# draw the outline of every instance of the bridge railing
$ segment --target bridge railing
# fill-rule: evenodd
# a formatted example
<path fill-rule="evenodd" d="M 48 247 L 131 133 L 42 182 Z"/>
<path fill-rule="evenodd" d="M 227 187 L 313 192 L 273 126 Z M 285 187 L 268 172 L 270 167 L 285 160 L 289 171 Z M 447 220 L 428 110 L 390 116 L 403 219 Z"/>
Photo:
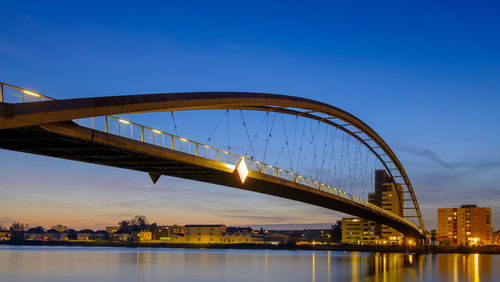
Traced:
<path fill-rule="evenodd" d="M 334 187 L 274 166 L 266 163 L 260 162 L 246 156 L 239 155 L 165 132 L 120 118 L 113 116 L 104 116 L 102 117 L 94 117 L 76 120 L 74 121 L 79 125 L 102 131 L 154 145 L 224 163 L 233 168 L 237 166 L 240 161 L 244 161 L 249 171 L 251 171 L 299 184 L 343 198 L 372 209 L 391 217 L 399 220 L 418 229 L 414 224 L 404 218 L 386 210 L 363 199 Z M 30 91 L 4 83 L 0 83 L 0 102 L 14 103 L 44 101 L 55 99 Z M 17 95 L 11 91 L 6 91 L 7 88 L 18 90 Z"/>

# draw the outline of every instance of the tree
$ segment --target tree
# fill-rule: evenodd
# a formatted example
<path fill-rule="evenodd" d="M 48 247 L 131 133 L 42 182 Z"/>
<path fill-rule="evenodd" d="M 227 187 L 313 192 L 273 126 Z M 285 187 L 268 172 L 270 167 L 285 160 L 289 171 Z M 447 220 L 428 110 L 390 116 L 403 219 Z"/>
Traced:
<path fill-rule="evenodd" d="M 139 230 L 142 230 L 147 228 L 148 226 L 149 225 L 146 217 L 142 215 L 137 215 L 130 221 L 130 225 L 135 226 L 133 227 L 137 226 Z"/>
<path fill-rule="evenodd" d="M 24 238 L 24 232 L 27 227 L 28 229 L 28 225 L 25 225 L 19 222 L 13 222 L 10 228 L 9 229 L 10 236 L 10 240 L 16 241 L 23 240 Z"/>
<path fill-rule="evenodd" d="M 129 232 L 130 230 L 130 222 L 128 220 L 125 220 L 120 222 L 119 223 L 120 226 L 119 231 L 125 231 Z"/>
<path fill-rule="evenodd" d="M 145 216 L 139 215 L 137 215 L 129 221 L 126 221 L 129 223 L 128 228 L 129 229 L 124 229 L 133 232 L 138 232 L 140 231 L 148 228 L 148 222 Z"/>
<path fill-rule="evenodd" d="M 342 241 L 342 222 L 341 220 L 337 220 L 336 224 L 332 225 L 331 228 L 331 242 L 337 243 Z"/>
<path fill-rule="evenodd" d="M 65 231 L 67 235 L 67 239 L 70 240 L 77 240 L 77 231 L 76 231 L 72 229 L 69 229 Z"/>
<path fill-rule="evenodd" d="M 148 221 L 146 217 L 142 215 L 138 215 L 136 216 L 130 220 L 126 220 L 119 222 L 120 227 L 118 231 L 134 232 L 138 232 L 142 230 L 148 229 L 149 226 Z"/>

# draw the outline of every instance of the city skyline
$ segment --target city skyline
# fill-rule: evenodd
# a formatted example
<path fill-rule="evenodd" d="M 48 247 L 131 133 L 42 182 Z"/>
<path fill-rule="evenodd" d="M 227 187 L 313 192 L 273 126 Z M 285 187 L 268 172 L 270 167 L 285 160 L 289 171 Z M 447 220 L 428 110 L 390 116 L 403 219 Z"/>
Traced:
<path fill-rule="evenodd" d="M 119 7 L 102 5 L 102 10 L 93 16 L 92 24 L 84 25 L 89 20 L 85 7 L 67 5 L 68 13 L 58 13 L 35 3 L 29 7 L 13 2 L 7 4 L 0 21 L 11 27 L 0 39 L 0 59 L 10 67 L 0 70 L 0 80 L 30 89 L 58 99 L 122 94 L 206 90 L 229 90 L 275 92 L 311 98 L 343 108 L 365 120 L 393 147 L 413 182 L 428 230 L 436 228 L 436 208 L 473 204 L 491 207 L 494 229 L 500 228 L 500 208 L 497 195 L 499 179 L 500 156 L 494 145 L 500 134 L 494 130 L 500 117 L 496 107 L 500 102 L 498 96 L 499 58 L 496 51 L 500 42 L 487 33 L 495 27 L 488 24 L 496 14 L 481 7 L 473 7 L 466 13 L 438 4 L 428 4 L 426 12 L 408 4 L 403 8 L 415 10 L 407 21 L 388 11 L 375 18 L 365 9 L 355 18 L 342 17 L 341 10 L 354 10 L 353 6 L 332 6 L 325 4 L 301 12 L 299 5 L 269 5 L 263 22 L 252 21 L 252 13 L 262 6 L 242 5 L 227 5 L 220 11 L 200 3 L 180 16 L 172 14 L 170 10 L 187 7 L 167 5 L 147 14 L 141 9 L 134 21 Z M 159 223 L 163 217 L 170 224 L 241 222 L 245 225 L 280 224 L 333 223 L 345 215 L 310 205 L 234 189 L 163 176 L 156 185 L 152 185 L 147 174 L 2 150 L 0 154 L 1 198 L 0 226 L 15 221 L 25 222 L 35 226 L 49 222 L 63 224 L 76 218 L 83 227 L 98 226 L 140 213 Z M 205 28 L 195 17 L 203 11 L 228 16 L 234 26 L 212 19 Z M 265 22 L 276 15 L 283 20 L 281 25 L 266 26 Z M 355 25 L 358 20 L 373 26 L 365 30 Z M 412 21 L 424 13 L 429 22 Z M 390 25 L 395 18 L 404 22 L 398 27 Z M 364 40 L 348 34 L 355 31 L 364 35 Z M 223 25 L 226 35 L 213 31 Z M 142 33 L 142 25 L 151 29 L 149 33 Z M 467 25 L 460 25 L 464 16 L 468 17 Z M 432 23 L 442 23 L 437 31 Z M 306 18 L 294 22 L 299 14 Z M 181 218 L 176 222 L 169 222 L 169 218 Z M 278 13 L 285 8 L 289 15 Z M 64 46 L 60 51 L 52 46 Z M 175 25 L 177 31 L 168 32 Z M 84 40 L 91 34 L 93 40 Z"/>

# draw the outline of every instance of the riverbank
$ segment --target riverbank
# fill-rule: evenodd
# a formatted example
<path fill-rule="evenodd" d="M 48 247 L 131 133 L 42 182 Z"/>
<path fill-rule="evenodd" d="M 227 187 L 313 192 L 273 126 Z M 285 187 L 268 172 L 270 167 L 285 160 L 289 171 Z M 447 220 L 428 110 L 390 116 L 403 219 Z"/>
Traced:
<path fill-rule="evenodd" d="M 259 249 L 282 250 L 303 250 L 348 251 L 374 252 L 397 253 L 413 252 L 418 253 L 427 253 L 426 249 L 418 247 L 388 246 L 354 245 L 304 245 L 284 244 L 280 245 L 266 244 L 181 244 L 159 243 L 126 242 L 106 241 L 97 241 L 93 242 L 77 241 L 0 241 L 0 244 L 7 245 L 20 245 L 43 246 L 69 246 L 100 247 L 142 248 L 179 248 L 212 249 Z M 430 253 L 471 253 L 494 254 L 500 254 L 500 246 L 479 246 L 469 247 L 431 246 Z"/>
<path fill-rule="evenodd" d="M 401 246 L 366 246 L 344 245 L 306 245 L 284 244 L 274 245 L 276 244 L 190 244 L 162 243 L 129 242 L 109 241 L 44 241 L 27 240 L 23 241 L 0 241 L 0 244 L 13 245 L 51 246 L 75 246 L 98 247 L 112 247 L 135 248 L 195 248 L 230 249 L 261 249 L 284 250 L 323 250 L 346 251 L 386 252 L 405 252 L 405 249 Z"/>

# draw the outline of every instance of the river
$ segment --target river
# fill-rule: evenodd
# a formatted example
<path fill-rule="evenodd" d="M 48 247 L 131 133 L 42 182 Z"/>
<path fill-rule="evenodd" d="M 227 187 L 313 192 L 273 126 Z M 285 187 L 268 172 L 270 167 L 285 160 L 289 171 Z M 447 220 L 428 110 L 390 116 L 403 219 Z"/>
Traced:
<path fill-rule="evenodd" d="M 230 249 L 189 249 L 86 247 L 12 246 L 3 245 L 0 248 L 0 281 L 315 281 L 500 281 L 500 255 L 466 254 L 445 254 L 423 255 L 410 254 L 321 251 L 254 250 Z"/>

